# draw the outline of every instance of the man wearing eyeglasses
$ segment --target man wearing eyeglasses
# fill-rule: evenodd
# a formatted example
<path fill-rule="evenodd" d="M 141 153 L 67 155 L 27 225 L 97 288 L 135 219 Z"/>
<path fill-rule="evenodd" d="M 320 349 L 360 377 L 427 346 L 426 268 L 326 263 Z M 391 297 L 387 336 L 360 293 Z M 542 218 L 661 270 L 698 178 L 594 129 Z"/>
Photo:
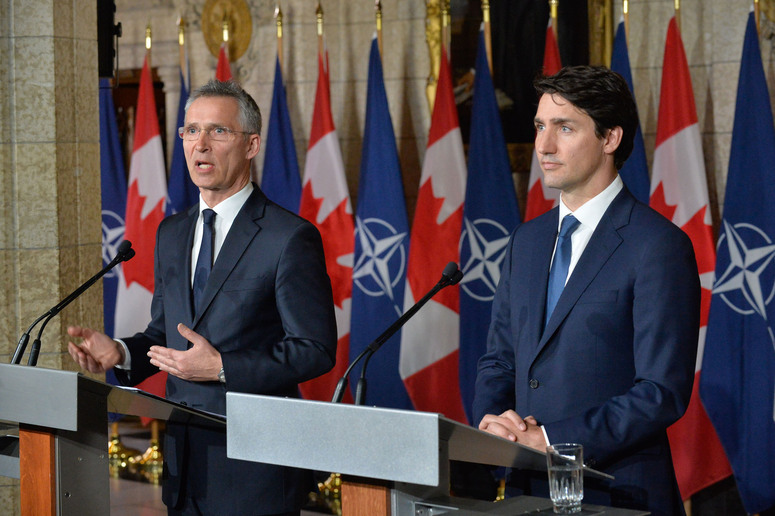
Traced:
<path fill-rule="evenodd" d="M 163 220 L 158 229 L 155 254 L 155 288 L 152 305 L 152 321 L 145 331 L 117 342 L 88 328 L 69 327 L 68 334 L 84 339 L 79 345 L 69 343 L 69 352 L 81 367 L 97 374 L 115 366 L 116 377 L 124 384 L 135 385 L 162 369 L 169 373 L 165 392 L 169 400 L 214 413 L 225 414 L 225 391 L 296 397 L 298 384 L 331 370 L 335 361 L 336 329 L 331 288 L 325 265 L 321 236 L 312 224 L 271 202 L 250 179 L 250 163 L 260 149 L 261 114 L 254 100 L 234 82 L 211 81 L 193 92 L 186 107 L 186 123 L 179 131 L 191 178 L 201 191 L 199 205 Z M 166 430 L 163 499 L 171 515 L 297 514 L 312 486 L 310 471 L 228 459 L 224 430 L 169 422 Z"/>

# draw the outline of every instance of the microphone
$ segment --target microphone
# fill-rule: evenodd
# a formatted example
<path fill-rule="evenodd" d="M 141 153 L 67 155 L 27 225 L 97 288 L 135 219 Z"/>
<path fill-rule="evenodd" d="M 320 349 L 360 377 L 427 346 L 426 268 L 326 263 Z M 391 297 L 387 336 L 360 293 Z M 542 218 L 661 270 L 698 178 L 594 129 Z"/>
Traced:
<path fill-rule="evenodd" d="M 365 359 L 359 380 L 356 388 L 355 405 L 362 405 L 365 398 L 366 388 L 366 370 L 369 360 L 374 353 L 408 321 L 426 303 L 439 291 L 448 286 L 457 284 L 463 278 L 463 273 L 455 262 L 449 262 L 442 272 L 442 276 L 435 286 L 371 343 L 354 359 L 338 382 L 332 399 L 333 403 L 341 402 L 349 376 L 353 368 L 361 359 Z"/>
<path fill-rule="evenodd" d="M 48 322 L 69 304 L 95 283 L 99 279 L 117 265 L 134 257 L 135 252 L 130 241 L 124 239 L 119 246 L 115 256 L 110 263 L 74 291 L 63 300 L 48 311 L 36 319 L 22 335 L 17 346 L 10 364 L 19 364 L 24 353 L 28 342 L 30 334 L 34 327 L 41 321 L 43 322 L 36 338 L 33 342 L 28 360 L 28 366 L 36 366 L 41 343 L 40 341 L 43 331 Z"/>

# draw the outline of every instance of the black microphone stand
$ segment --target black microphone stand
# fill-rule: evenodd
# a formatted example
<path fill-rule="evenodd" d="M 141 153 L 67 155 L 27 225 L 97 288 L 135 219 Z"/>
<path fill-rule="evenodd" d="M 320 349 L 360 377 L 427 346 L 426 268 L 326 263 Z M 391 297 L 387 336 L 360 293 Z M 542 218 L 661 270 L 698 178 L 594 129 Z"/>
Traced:
<path fill-rule="evenodd" d="M 342 377 L 337 384 L 332 402 L 337 403 L 341 401 L 350 374 L 354 366 L 361 360 L 365 358 L 364 364 L 356 388 L 355 405 L 362 405 L 366 392 L 366 370 L 370 357 L 406 323 L 425 304 L 437 293 L 445 287 L 456 284 L 462 279 L 463 275 L 455 262 L 450 262 L 446 266 L 438 283 L 416 303 L 370 344 L 353 360 Z"/>
<path fill-rule="evenodd" d="M 75 299 L 79 296 L 105 274 L 121 262 L 129 260 L 135 255 L 135 251 L 131 247 L 131 242 L 124 240 L 119 246 L 116 255 L 109 264 L 60 302 L 33 322 L 20 339 L 10 364 L 19 364 L 23 355 L 29 339 L 30 333 L 35 326 L 43 319 L 43 322 L 37 336 L 33 342 L 28 359 L 28 366 L 36 366 L 41 344 L 41 339 L 43 331 L 48 322 Z"/>

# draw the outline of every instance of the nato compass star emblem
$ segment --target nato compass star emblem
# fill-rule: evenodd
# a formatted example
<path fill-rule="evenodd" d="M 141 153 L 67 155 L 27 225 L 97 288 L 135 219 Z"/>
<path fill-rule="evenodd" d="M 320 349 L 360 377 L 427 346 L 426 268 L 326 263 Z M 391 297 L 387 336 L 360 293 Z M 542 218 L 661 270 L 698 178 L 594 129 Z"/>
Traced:
<path fill-rule="evenodd" d="M 460 250 L 462 269 L 464 276 L 460 284 L 462 289 L 471 297 L 480 301 L 492 301 L 500 277 L 500 273 L 510 235 L 508 230 L 495 220 L 482 218 L 472 221 L 465 217 L 464 222 L 464 229 L 461 235 Z"/>
<path fill-rule="evenodd" d="M 764 231 L 750 223 L 738 223 L 733 226 L 725 220 L 722 234 L 719 239 L 717 250 L 718 257 L 717 278 L 713 287 L 713 293 L 719 295 L 729 308 L 743 315 L 758 314 L 767 324 L 771 339 L 775 343 L 766 308 L 775 295 L 775 245 Z M 728 261 L 726 268 L 722 270 L 723 259 Z"/>
<path fill-rule="evenodd" d="M 102 256 L 104 265 L 108 263 L 116 256 L 118 247 L 124 239 L 125 223 L 122 217 L 114 212 L 107 210 L 102 210 Z M 113 268 L 105 276 L 106 278 L 118 276 L 117 268 Z"/>
<path fill-rule="evenodd" d="M 406 247 L 404 243 L 407 236 L 407 232 L 400 233 L 390 224 L 382 219 L 374 218 L 362 219 L 356 216 L 356 226 L 355 237 L 360 247 L 361 253 L 354 266 L 353 273 L 354 282 L 360 290 L 369 296 L 376 297 L 384 295 L 390 299 L 398 316 L 402 313 L 399 304 L 404 300 L 395 300 L 394 288 L 403 276 L 406 265 Z"/>

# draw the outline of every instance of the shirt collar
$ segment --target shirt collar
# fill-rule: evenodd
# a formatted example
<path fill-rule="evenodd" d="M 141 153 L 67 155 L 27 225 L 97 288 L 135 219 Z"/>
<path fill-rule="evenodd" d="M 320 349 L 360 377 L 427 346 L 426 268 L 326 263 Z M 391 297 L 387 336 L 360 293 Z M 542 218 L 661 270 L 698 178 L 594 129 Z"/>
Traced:
<path fill-rule="evenodd" d="M 563 219 L 566 215 L 571 214 L 583 225 L 588 227 L 595 228 L 613 200 L 623 188 L 623 182 L 620 175 L 617 174 L 615 178 L 608 187 L 573 212 L 560 199 L 559 208 L 559 213 L 558 230 Z"/>
<path fill-rule="evenodd" d="M 230 197 L 218 203 L 213 209 L 222 220 L 226 220 L 233 221 L 244 204 L 253 191 L 253 183 L 249 181 L 245 187 Z M 205 203 L 200 194 L 199 207 L 200 216 L 203 209 L 210 209 L 208 205 Z"/>

